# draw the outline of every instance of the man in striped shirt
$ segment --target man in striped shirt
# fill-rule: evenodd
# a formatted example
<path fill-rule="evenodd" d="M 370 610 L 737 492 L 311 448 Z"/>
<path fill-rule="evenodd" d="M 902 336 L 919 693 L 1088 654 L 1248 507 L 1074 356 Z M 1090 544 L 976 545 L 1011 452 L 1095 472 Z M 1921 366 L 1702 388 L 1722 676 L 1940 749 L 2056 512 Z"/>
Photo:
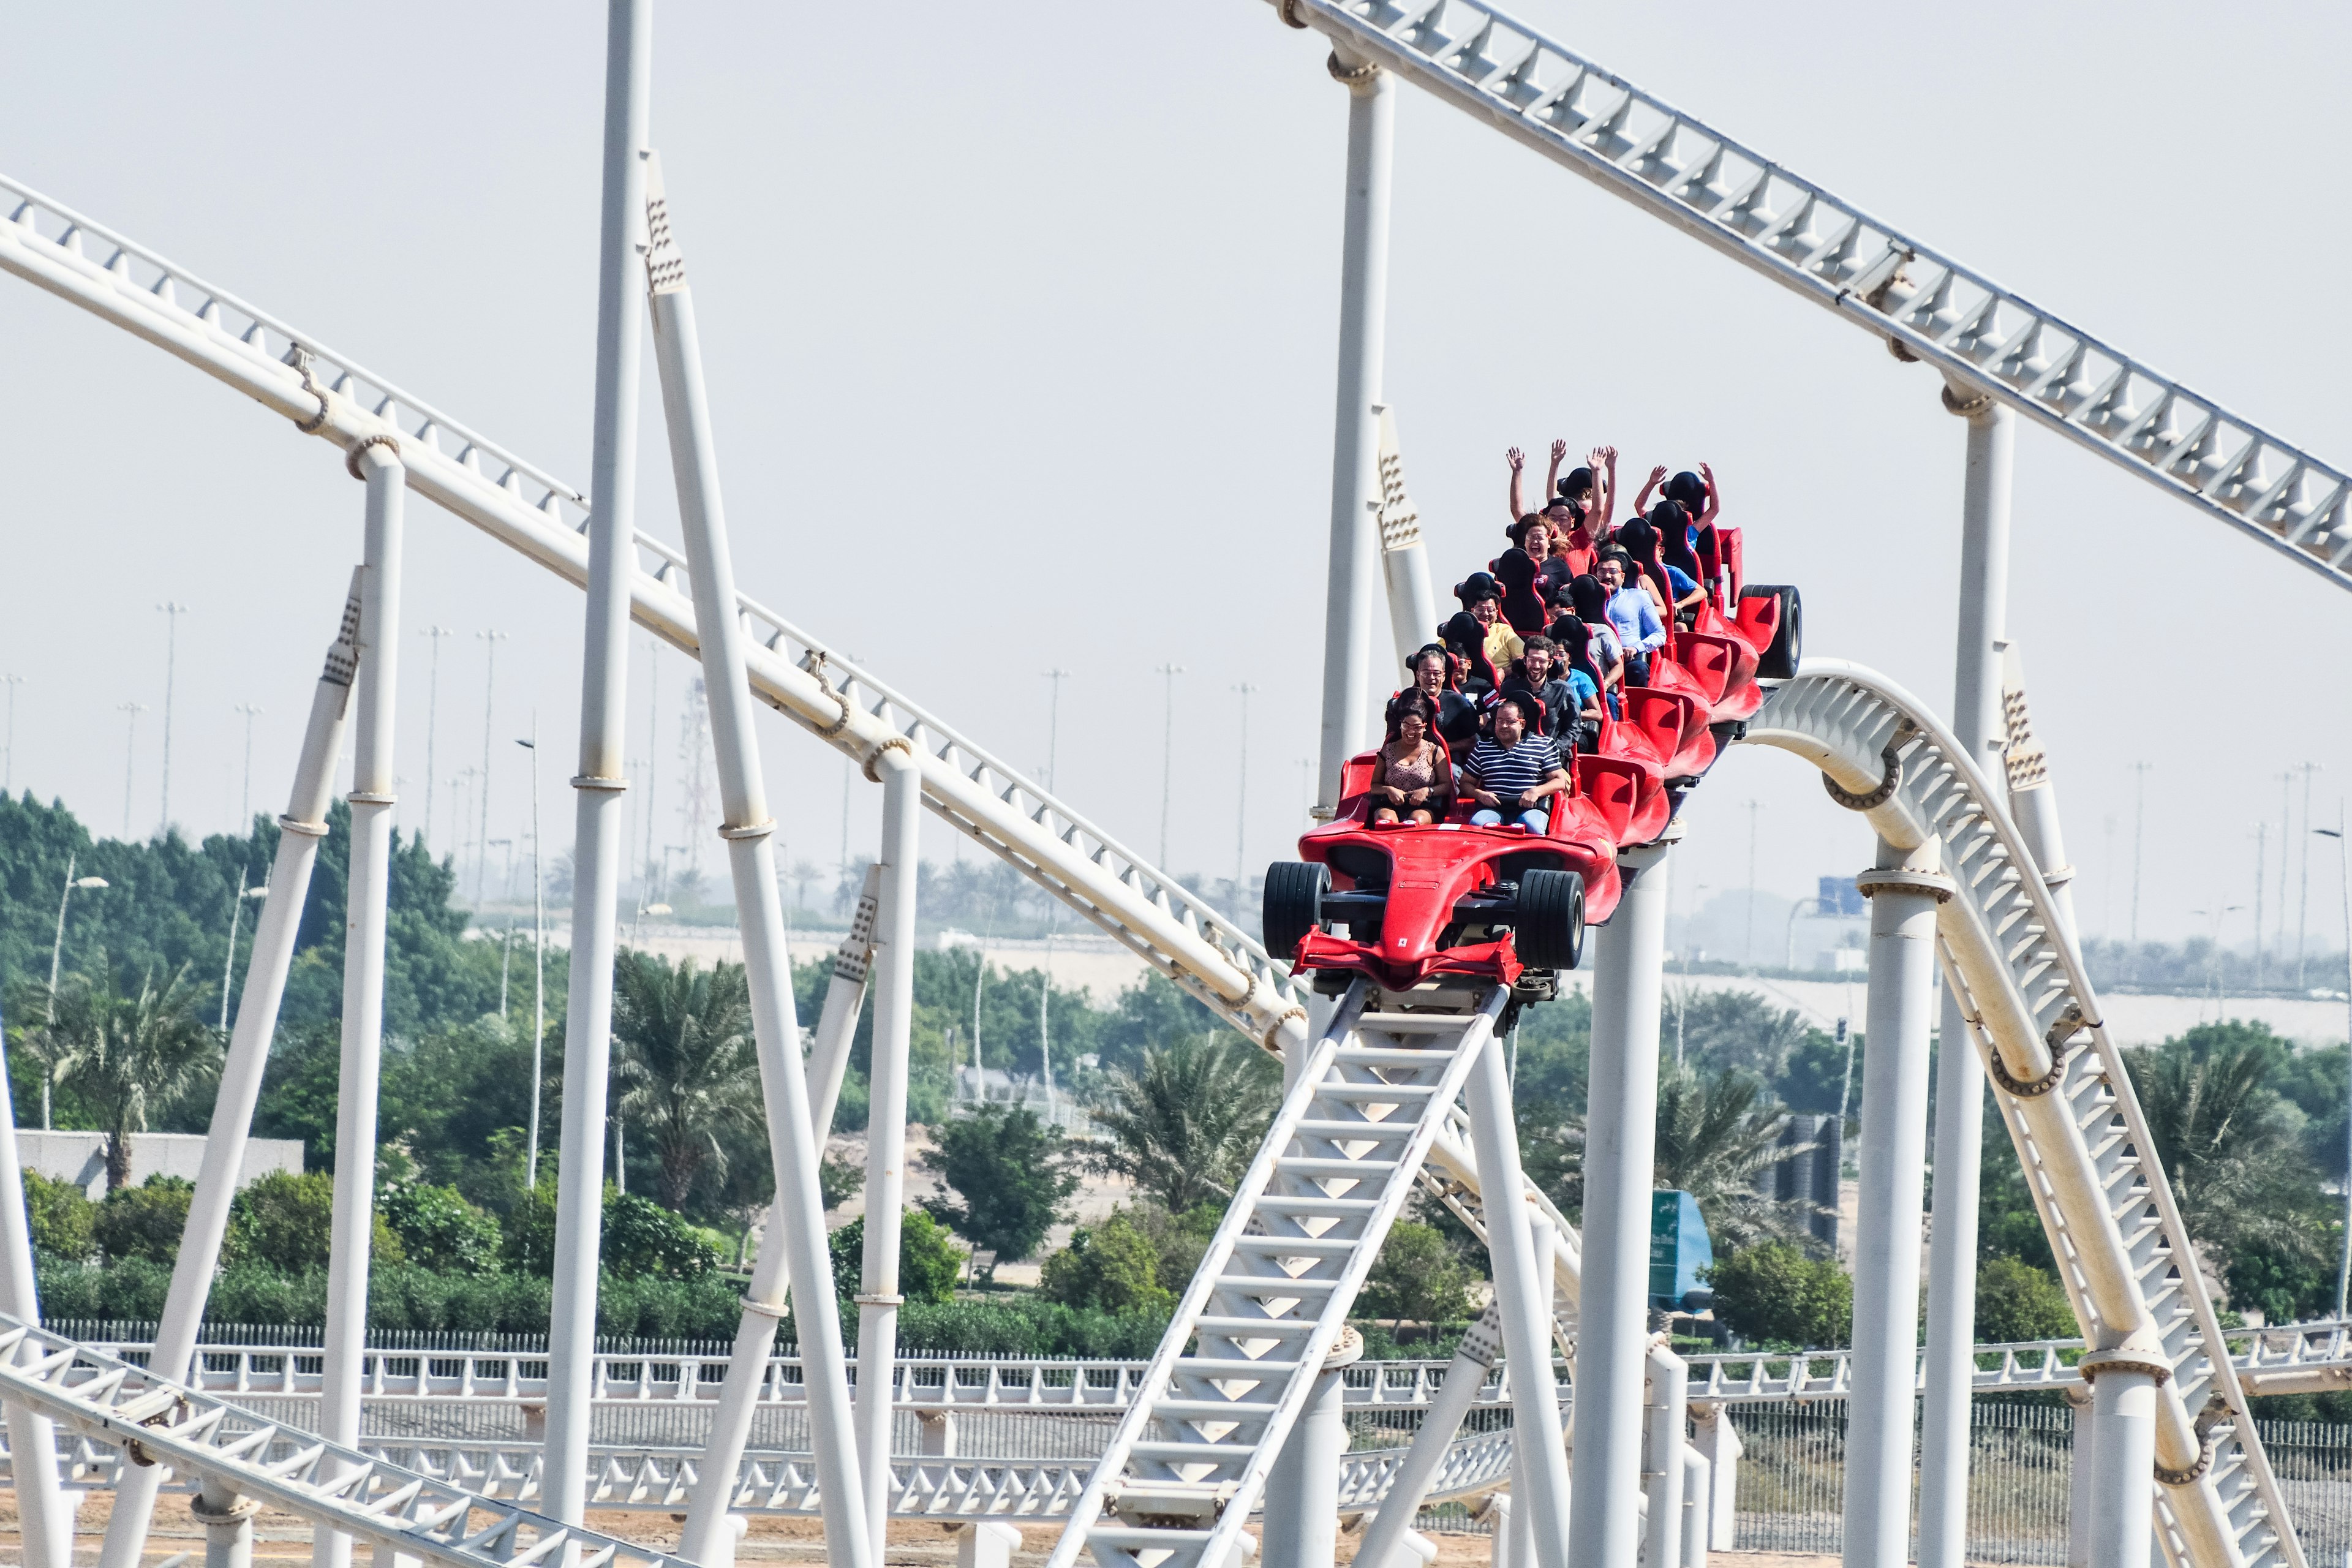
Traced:
<path fill-rule="evenodd" d="M 1517 700 L 1507 697 L 1495 708 L 1492 736 L 1480 738 L 1463 769 L 1465 784 L 1477 806 L 1471 820 L 1477 826 L 1501 826 L 1507 816 L 1538 835 L 1549 829 L 1548 797 L 1566 788 L 1569 781 L 1553 742 L 1528 730 L 1526 716 Z"/>

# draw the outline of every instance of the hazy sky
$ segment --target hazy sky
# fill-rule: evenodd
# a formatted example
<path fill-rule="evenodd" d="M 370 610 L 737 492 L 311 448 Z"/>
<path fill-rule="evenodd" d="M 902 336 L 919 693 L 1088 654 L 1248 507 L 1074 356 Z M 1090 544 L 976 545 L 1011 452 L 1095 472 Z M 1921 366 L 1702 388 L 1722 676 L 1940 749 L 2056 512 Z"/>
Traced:
<path fill-rule="evenodd" d="M 741 583 L 1018 763 L 1044 763 L 1049 667 L 1064 666 L 1061 793 L 1149 854 L 1160 834 L 1160 662 L 1177 661 L 1174 867 L 1228 876 L 1234 861 L 1238 682 L 1252 681 L 1248 862 L 1286 854 L 1315 744 L 1346 107 L 1316 37 L 1285 29 L 1262 0 L 974 7 L 930 1 L 858 26 L 836 10 L 702 4 L 656 14 L 654 127 L 698 298 Z M 1797 28 L 1744 5 L 1587 7 L 1520 0 L 1524 15 L 1604 63 L 2334 461 L 2349 462 L 2340 211 L 2330 183 L 2352 116 L 2336 80 L 2352 27 L 2340 8 L 2282 5 L 2108 8 L 1814 6 Z M 178 260 L 584 488 L 590 408 L 603 7 L 421 2 L 400 9 L 27 6 L 8 17 L 0 169 Z M 1855 658 L 1948 704 L 1963 432 L 1926 369 L 1408 87 L 1400 104 L 1387 388 L 1442 584 L 1501 549 L 1503 447 L 1613 441 L 1631 471 L 1712 461 L 1759 577 L 1803 586 L 1811 653 Z M 279 810 L 306 697 L 357 549 L 362 496 L 330 449 L 156 351 L 15 279 L 0 279 L 0 447 L 10 568 L 0 575 L 0 663 L 19 687 L 12 781 L 122 831 L 126 701 L 141 701 L 130 829 L 157 822 L 166 599 L 182 602 L 172 812 L 193 833 L 236 820 L 245 702 L 255 703 L 256 808 Z M 2019 433 L 2012 606 L 2094 933 L 2129 921 L 2135 762 L 2149 761 L 2140 930 L 2175 939 L 2254 899 L 2256 824 L 2269 821 L 2273 911 L 2283 770 L 2319 762 L 2315 816 L 2330 822 L 2352 769 L 2333 671 L 2352 653 L 2341 593 L 2053 436 Z M 529 810 L 517 736 L 540 716 L 551 851 L 567 847 L 581 605 L 576 593 L 422 503 L 411 510 L 403 685 L 404 819 L 423 816 L 428 625 L 445 625 L 436 773 L 481 763 L 484 628 L 512 634 L 500 649 L 490 837 L 519 837 Z M 1747 884 L 1752 798 L 1758 882 L 1790 897 L 1865 863 L 1865 834 L 1786 755 L 1735 751 L 1694 801 L 1677 905 Z M 779 719 L 766 746 L 793 858 L 838 858 L 844 765 Z M 661 656 L 656 842 L 679 843 L 677 715 L 689 664 Z M 677 534 L 648 363 L 641 524 Z M 2332 854 L 2312 872 L 2314 941 L 2339 931 Z M 877 791 L 858 781 L 853 852 L 872 843 Z M 636 639 L 632 755 L 644 752 L 646 679 Z"/>

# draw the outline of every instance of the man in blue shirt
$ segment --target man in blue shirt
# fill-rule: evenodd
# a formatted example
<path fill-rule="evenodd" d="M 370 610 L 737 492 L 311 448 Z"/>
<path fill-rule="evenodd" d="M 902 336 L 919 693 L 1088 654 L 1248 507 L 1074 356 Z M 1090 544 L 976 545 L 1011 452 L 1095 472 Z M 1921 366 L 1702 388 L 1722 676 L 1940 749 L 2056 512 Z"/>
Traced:
<path fill-rule="evenodd" d="M 1597 574 L 1608 595 L 1605 613 L 1622 645 L 1627 660 L 1627 683 L 1644 686 L 1648 684 L 1648 654 L 1665 644 L 1668 637 L 1650 596 L 1639 584 L 1628 585 L 1626 556 L 1613 552 L 1602 558 Z"/>

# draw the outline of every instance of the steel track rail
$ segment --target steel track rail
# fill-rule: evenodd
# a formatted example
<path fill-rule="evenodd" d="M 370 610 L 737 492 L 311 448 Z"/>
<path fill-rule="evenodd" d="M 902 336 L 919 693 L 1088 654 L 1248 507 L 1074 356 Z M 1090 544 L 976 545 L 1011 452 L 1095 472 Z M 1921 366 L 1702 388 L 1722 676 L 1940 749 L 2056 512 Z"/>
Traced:
<path fill-rule="evenodd" d="M 1484 0 L 1272 0 L 1284 14 L 1325 34 L 1355 57 L 1377 63 L 1689 236 L 1887 342 L 1901 357 L 1927 362 L 2346 589 L 2352 588 L 2352 484 L 2344 470 L 2206 396 L 1634 84 Z"/>

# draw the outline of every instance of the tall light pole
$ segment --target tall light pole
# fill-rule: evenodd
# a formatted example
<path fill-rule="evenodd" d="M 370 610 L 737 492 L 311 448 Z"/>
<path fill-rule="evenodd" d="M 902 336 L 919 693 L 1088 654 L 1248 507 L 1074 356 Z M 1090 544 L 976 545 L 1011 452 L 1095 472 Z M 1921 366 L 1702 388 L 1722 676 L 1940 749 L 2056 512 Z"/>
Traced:
<path fill-rule="evenodd" d="M 425 805 L 425 835 L 429 841 L 434 830 L 435 785 L 437 775 L 436 743 L 437 719 L 437 667 L 440 646 L 445 638 L 457 634 L 452 628 L 433 625 L 422 629 L 422 634 L 429 639 L 430 653 L 428 662 L 428 710 L 426 742 L 426 793 Z"/>
<path fill-rule="evenodd" d="M 1751 798 L 1746 804 L 1749 823 L 1746 912 L 1746 931 L 1743 963 L 1753 965 L 1754 962 L 1754 931 L 1756 911 L 1757 886 L 1758 816 L 1759 803 Z"/>
<path fill-rule="evenodd" d="M 2298 925 L 2296 949 L 2295 986 L 2299 992 L 2305 985 L 2305 969 L 2307 939 L 2310 858 L 2309 849 L 2312 778 L 2316 772 L 2324 771 L 2322 764 L 2306 762 L 2297 766 L 2304 778 L 2303 816 L 2306 833 L 2302 838 L 2303 853 L 2301 857 Z"/>
<path fill-rule="evenodd" d="M 1072 671 L 1057 667 L 1042 673 L 1042 678 L 1053 682 L 1049 701 L 1049 742 L 1045 784 L 1049 792 L 1056 787 L 1055 772 L 1057 757 L 1058 721 L 1058 700 L 1061 682 L 1072 675 Z"/>
<path fill-rule="evenodd" d="M 190 607 L 173 601 L 167 601 L 155 606 L 158 612 L 167 615 L 167 668 L 161 768 L 161 798 L 158 837 L 168 834 L 171 822 L 170 805 L 172 726 L 174 688 L 177 620 Z"/>
<path fill-rule="evenodd" d="M 232 710 L 245 718 L 245 732 L 244 779 L 241 798 L 241 813 L 239 820 L 239 831 L 242 836 L 251 832 L 252 815 L 250 802 L 253 730 L 253 720 L 264 712 L 264 709 L 257 704 L 237 703 Z"/>
<path fill-rule="evenodd" d="M 2138 920 L 2140 904 L 2142 860 L 2144 837 L 2145 774 L 2154 767 L 2152 763 L 2142 761 L 2131 764 L 2135 776 L 2135 808 L 2133 850 L 2134 854 L 2129 931 L 2131 942 L 2136 950 L 2139 942 Z"/>
<path fill-rule="evenodd" d="M 2339 854 L 2339 882 L 2345 915 L 2347 960 L 2347 1014 L 2352 1016 L 2352 851 L 2347 851 L 2352 838 L 2347 838 L 2344 805 L 2339 800 L 2339 821 L 2336 829 L 2313 829 L 2315 835 L 2336 839 Z M 2340 1260 L 2335 1314 L 2339 1321 L 2347 1316 L 2347 1286 L 2352 1286 L 2352 1120 L 2347 1120 L 2347 1173 L 2345 1185 L 2347 1220 L 2345 1243 Z M 2347 1099 L 2347 1115 L 2352 1118 L 2352 1099 Z"/>
<path fill-rule="evenodd" d="M 534 710 L 531 736 L 515 742 L 530 752 L 531 827 L 531 863 L 534 879 L 534 1022 L 526 1172 L 526 1188 L 535 1190 L 541 1125 L 544 1017 L 544 883 L 540 835 L 539 808 L 540 785 L 536 713 Z"/>
<path fill-rule="evenodd" d="M 229 1022 L 229 997 L 243 903 L 249 899 L 266 898 L 269 889 L 265 886 L 248 888 L 246 868 L 241 864 L 236 893 L 232 903 L 232 921 L 224 965 L 218 1029 L 226 1035 Z"/>
<path fill-rule="evenodd" d="M 76 856 L 69 851 L 68 864 L 61 893 L 49 978 L 47 1010 L 47 1022 L 53 1026 L 56 1018 L 56 998 L 61 973 L 62 942 L 68 905 L 71 891 L 77 889 L 104 889 L 110 885 L 105 879 L 94 876 L 75 878 Z M 42 1126 L 45 1131 L 52 1128 L 51 1081 L 48 1068 L 45 1064 L 42 1086 Z"/>
<path fill-rule="evenodd" d="M 2257 822 L 2254 834 L 2257 844 L 2254 892 L 2252 911 L 2253 921 L 2253 984 L 2259 986 L 2266 978 L 2265 951 L 2263 938 L 2264 886 L 2267 855 L 2267 822 Z"/>
<path fill-rule="evenodd" d="M 644 811 L 645 847 L 641 880 L 646 886 L 637 902 L 642 906 L 650 902 L 656 896 L 651 889 L 656 854 L 656 793 L 658 771 L 658 674 L 655 661 L 656 642 L 649 635 L 647 664 L 648 719 Z M 846 861 L 846 808 L 845 805 L 844 865 Z"/>
<path fill-rule="evenodd" d="M 0 682 L 6 686 L 8 697 L 7 704 L 5 759 L 0 759 L 0 795 L 13 793 L 14 721 L 16 689 L 28 678 L 14 673 L 0 675 Z"/>
<path fill-rule="evenodd" d="M 118 706 L 118 710 L 127 714 L 126 761 L 126 775 L 122 836 L 125 841 L 130 840 L 131 829 L 132 789 L 134 774 L 136 719 L 149 710 L 148 706 L 135 701 L 127 701 Z"/>
<path fill-rule="evenodd" d="M 484 751 L 477 805 L 478 825 L 477 837 L 478 852 L 476 905 L 478 909 L 483 900 L 485 887 L 494 710 L 495 648 L 498 643 L 508 638 L 508 634 L 495 630 L 485 630 L 476 634 L 485 644 L 486 666 Z"/>
<path fill-rule="evenodd" d="M 1163 677 L 1163 794 L 1158 863 L 1162 873 L 1167 870 L 1169 859 L 1169 837 L 1172 788 L 1172 693 L 1174 678 L 1185 672 L 1185 667 L 1172 663 L 1154 667 L 1154 672 Z"/>
<path fill-rule="evenodd" d="M 1243 914 L 1242 905 L 1245 897 L 1248 711 L 1249 697 L 1263 687 L 1245 681 L 1232 689 L 1241 697 L 1239 765 L 1237 794 L 1236 853 L 1234 899 L 1236 919 Z"/>

